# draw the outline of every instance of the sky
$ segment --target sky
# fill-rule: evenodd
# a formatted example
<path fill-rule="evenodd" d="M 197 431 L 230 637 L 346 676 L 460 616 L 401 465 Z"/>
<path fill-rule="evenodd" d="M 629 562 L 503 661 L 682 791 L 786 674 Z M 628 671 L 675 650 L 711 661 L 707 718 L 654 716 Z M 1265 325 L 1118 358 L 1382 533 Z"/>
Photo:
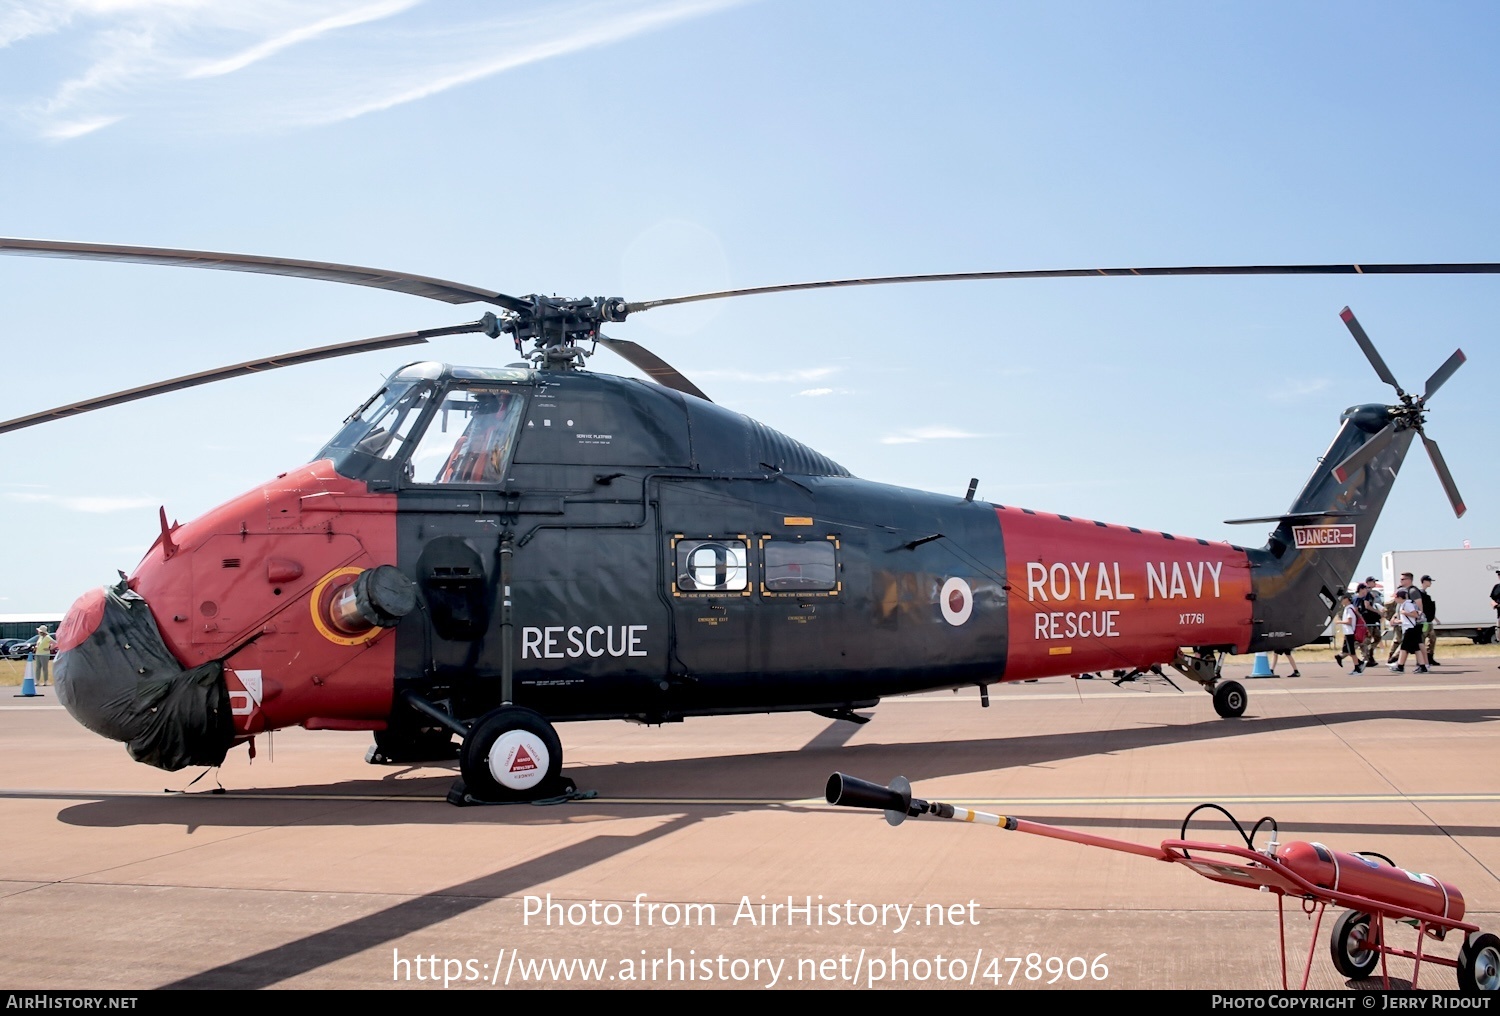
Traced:
<path fill-rule="evenodd" d="M 418 273 L 503 291 L 653 299 L 729 287 L 890 274 L 1162 265 L 1500 261 L 1499 7 L 1488 3 L 888 2 L 881 0 L 606 0 L 498 3 L 445 0 L 0 0 L 0 236 L 201 249 L 347 263 Z M 1500 276 L 1085 279 L 925 284 L 764 296 L 648 311 L 610 329 L 662 355 L 716 401 L 808 443 L 866 479 L 962 495 L 973 476 L 987 501 L 1258 547 L 1269 528 L 1223 521 L 1286 511 L 1351 405 L 1392 400 L 1338 317 L 1350 305 L 1404 388 L 1415 391 L 1456 347 L 1470 359 L 1433 399 L 1428 423 L 1470 508 L 1457 520 L 1419 446 L 1409 456 L 1359 573 L 1378 572 L 1382 550 L 1500 546 L 1494 415 Z M 415 358 L 498 365 L 516 360 L 508 343 L 466 335 L 241 378 L 0 436 L 0 613 L 61 612 L 79 595 L 132 569 L 158 533 L 157 508 L 185 521 L 311 457 L 386 375 Z M 298 349 L 471 320 L 476 309 L 328 282 L 177 268 L 0 257 L 6 419 L 169 377 Z M 590 369 L 636 374 L 601 349 Z"/>

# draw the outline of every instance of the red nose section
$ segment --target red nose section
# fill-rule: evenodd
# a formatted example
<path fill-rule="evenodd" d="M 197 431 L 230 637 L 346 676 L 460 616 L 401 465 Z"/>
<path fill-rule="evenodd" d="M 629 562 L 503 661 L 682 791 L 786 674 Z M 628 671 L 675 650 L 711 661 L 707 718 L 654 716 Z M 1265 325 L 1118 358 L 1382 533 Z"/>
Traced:
<path fill-rule="evenodd" d="M 105 607 L 105 595 L 102 587 L 96 587 L 78 598 L 70 608 L 58 629 L 56 638 L 59 652 L 70 650 L 84 643 L 97 629 L 103 616 Z"/>

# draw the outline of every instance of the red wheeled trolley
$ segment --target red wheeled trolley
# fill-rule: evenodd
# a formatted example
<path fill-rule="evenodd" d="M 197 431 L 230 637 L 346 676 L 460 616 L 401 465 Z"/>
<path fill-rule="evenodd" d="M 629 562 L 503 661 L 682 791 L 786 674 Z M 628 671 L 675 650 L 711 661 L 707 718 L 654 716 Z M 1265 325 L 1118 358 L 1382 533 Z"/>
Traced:
<path fill-rule="evenodd" d="M 1283 988 L 1288 987 L 1284 905 L 1286 897 L 1297 898 L 1315 923 L 1299 987 L 1306 989 L 1323 917 L 1329 904 L 1347 909 L 1331 929 L 1330 946 L 1335 969 L 1351 979 L 1368 979 L 1379 965 L 1383 984 L 1389 989 L 1388 955 L 1412 959 L 1411 988 L 1416 988 L 1423 963 L 1456 968 L 1459 989 L 1471 992 L 1500 990 L 1500 937 L 1463 920 L 1466 904 L 1458 889 L 1431 876 L 1408 871 L 1375 854 L 1337 852 L 1321 844 L 1298 841 L 1278 845 L 1273 838 L 1267 850 L 1253 849 L 1253 829 L 1245 847 L 1172 838 L 1152 846 L 911 797 L 910 783 L 899 776 L 887 787 L 835 772 L 828 781 L 824 795 L 830 804 L 883 810 L 889 823 L 896 826 L 910 816 L 928 815 L 976 823 L 1090 845 L 1184 865 L 1212 881 L 1270 892 L 1277 896 Z M 1465 935 L 1456 960 L 1423 953 L 1427 939 L 1443 941 L 1453 930 Z M 1417 940 L 1414 951 L 1390 944 L 1387 928 L 1403 922 L 1416 928 Z"/>

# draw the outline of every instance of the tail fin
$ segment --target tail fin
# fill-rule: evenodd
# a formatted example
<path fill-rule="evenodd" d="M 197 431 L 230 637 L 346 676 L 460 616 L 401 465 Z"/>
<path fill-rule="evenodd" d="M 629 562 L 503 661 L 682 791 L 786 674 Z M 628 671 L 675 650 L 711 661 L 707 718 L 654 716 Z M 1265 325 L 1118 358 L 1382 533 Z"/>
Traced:
<path fill-rule="evenodd" d="M 1369 404 L 1350 408 L 1342 416 L 1342 427 L 1288 513 L 1274 519 L 1244 521 L 1278 521 L 1265 548 L 1249 552 L 1254 603 L 1249 651 L 1286 650 L 1305 644 L 1322 632 L 1359 564 L 1392 485 L 1414 437 L 1420 437 L 1456 514 L 1461 517 L 1466 509 L 1438 446 L 1423 430 L 1428 401 L 1467 359 L 1458 349 L 1427 380 L 1420 397 L 1404 391 L 1348 306 L 1339 315 L 1380 379 L 1394 388 L 1399 402 L 1393 405 Z"/>
<path fill-rule="evenodd" d="M 1279 522 L 1263 548 L 1249 551 L 1254 598 L 1252 637 L 1247 652 L 1287 650 L 1309 643 L 1325 629 L 1340 597 L 1353 577 L 1417 429 L 1406 425 L 1397 408 L 1373 404 L 1354 407 L 1344 412 L 1339 432 L 1286 515 L 1266 520 Z M 1394 430 L 1366 460 L 1350 471 L 1345 464 L 1389 427 Z"/>

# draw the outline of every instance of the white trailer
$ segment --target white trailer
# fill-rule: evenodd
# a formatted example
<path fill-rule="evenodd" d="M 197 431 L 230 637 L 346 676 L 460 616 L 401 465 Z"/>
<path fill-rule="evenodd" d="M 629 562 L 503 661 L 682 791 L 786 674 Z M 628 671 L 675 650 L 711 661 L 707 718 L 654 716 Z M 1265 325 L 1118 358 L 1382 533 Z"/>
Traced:
<path fill-rule="evenodd" d="M 1434 579 L 1428 593 L 1435 601 L 1437 618 L 1435 626 L 1440 636 L 1469 637 L 1479 644 L 1490 643 L 1496 636 L 1496 611 L 1489 594 L 1500 578 L 1496 573 L 1500 566 L 1500 547 L 1387 551 L 1382 554 L 1382 584 L 1387 599 L 1392 595 L 1403 572 L 1411 572 L 1417 585 L 1424 574 Z"/>

